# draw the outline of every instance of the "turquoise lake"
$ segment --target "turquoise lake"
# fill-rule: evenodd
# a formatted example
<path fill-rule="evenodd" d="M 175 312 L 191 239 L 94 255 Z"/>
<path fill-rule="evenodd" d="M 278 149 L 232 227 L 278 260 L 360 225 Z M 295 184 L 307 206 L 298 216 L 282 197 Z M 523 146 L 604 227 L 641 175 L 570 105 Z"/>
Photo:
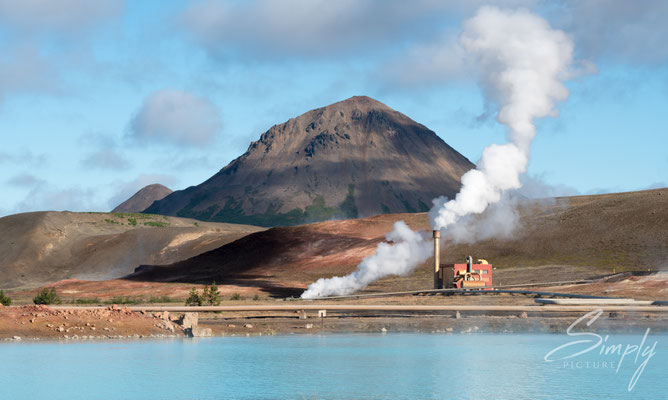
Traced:
<path fill-rule="evenodd" d="M 389 334 L 367 335 L 340 334 L 304 336 L 225 337 L 189 340 L 0 343 L 0 358 L 4 366 L 0 376 L 0 399 L 380 399 L 583 399 L 668 398 L 668 336 L 648 335 L 642 347 L 647 355 L 630 353 L 622 360 L 619 371 L 615 373 L 620 357 L 613 346 L 609 354 L 600 354 L 600 347 L 568 360 L 548 362 L 543 359 L 552 349 L 582 337 L 541 334 L 475 334 L 471 335 Z M 621 353 L 641 344 L 644 335 L 610 335 L 605 342 L 607 346 L 621 344 Z M 592 344 L 571 345 L 553 356 L 562 357 L 587 348 Z M 628 391 L 629 383 L 644 361 L 646 365 L 632 391 Z"/>

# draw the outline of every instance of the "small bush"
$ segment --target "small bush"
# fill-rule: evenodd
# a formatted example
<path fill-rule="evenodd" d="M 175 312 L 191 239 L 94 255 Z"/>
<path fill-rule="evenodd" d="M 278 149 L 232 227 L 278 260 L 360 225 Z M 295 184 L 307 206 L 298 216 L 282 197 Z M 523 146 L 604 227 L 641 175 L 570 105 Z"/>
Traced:
<path fill-rule="evenodd" d="M 0 304 L 2 304 L 4 306 L 10 306 L 13 300 L 5 295 L 3 290 L 0 290 Z"/>
<path fill-rule="evenodd" d="M 185 303 L 186 306 L 216 306 L 220 305 L 221 299 L 221 294 L 214 281 L 210 286 L 206 285 L 201 296 L 198 292 L 197 289 L 193 287 L 189 293 L 189 297 L 187 299 Z"/>
<path fill-rule="evenodd" d="M 97 297 L 93 297 L 95 298 L 79 298 L 75 300 L 75 304 L 102 304 L 102 301 Z"/>
<path fill-rule="evenodd" d="M 232 300 L 236 301 L 241 300 L 241 297 L 239 293 L 233 293 L 231 297 L 230 296 L 230 300 Z"/>
<path fill-rule="evenodd" d="M 139 304 L 143 302 L 143 298 L 134 298 L 127 296 L 116 296 L 104 302 L 106 304 L 128 305 L 129 304 Z"/>
<path fill-rule="evenodd" d="M 174 302 L 174 299 L 170 298 L 169 296 L 163 295 L 164 296 L 154 297 L 150 297 L 149 301 L 147 302 L 152 303 L 170 303 Z"/>
<path fill-rule="evenodd" d="M 53 287 L 49 288 L 44 288 L 37 296 L 33 298 L 33 303 L 38 305 L 41 304 L 47 305 L 54 304 L 61 304 L 60 298 L 56 292 L 56 289 Z"/>
<path fill-rule="evenodd" d="M 172 225 L 168 222 L 154 221 L 149 221 L 142 223 L 146 226 L 159 227 L 166 227 Z"/>
<path fill-rule="evenodd" d="M 210 285 L 212 286 L 207 285 L 204 290 L 202 297 L 204 305 L 216 306 L 220 305 L 221 299 L 221 295 L 215 282 Z"/>
<path fill-rule="evenodd" d="M 128 218 L 129 225 L 134 226 L 138 225 L 137 224 L 137 222 L 136 218 Z"/>
<path fill-rule="evenodd" d="M 253 301 L 259 301 L 260 299 L 259 295 L 257 294 L 255 294 L 253 298 Z"/>
<path fill-rule="evenodd" d="M 186 300 L 185 305 L 188 306 L 202 306 L 202 297 L 198 294 L 197 290 L 194 286 L 189 293 L 189 297 Z"/>

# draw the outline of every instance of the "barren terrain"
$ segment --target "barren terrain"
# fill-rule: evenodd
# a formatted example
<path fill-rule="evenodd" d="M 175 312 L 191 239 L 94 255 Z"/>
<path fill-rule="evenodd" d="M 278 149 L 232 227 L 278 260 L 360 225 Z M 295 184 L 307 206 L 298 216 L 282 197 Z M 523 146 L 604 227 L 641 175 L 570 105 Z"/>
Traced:
<path fill-rule="evenodd" d="M 519 205 L 520 223 L 513 236 L 508 238 L 487 240 L 472 244 L 455 244 L 446 242 L 441 249 L 442 263 L 463 262 L 466 255 L 487 259 L 498 269 L 494 283 L 505 285 L 573 280 L 598 277 L 622 271 L 659 271 L 668 268 L 668 188 L 647 191 L 527 201 Z M 295 227 L 277 228 L 255 233 L 216 249 L 187 260 L 164 266 L 144 266 L 128 278 L 133 281 L 207 283 L 215 280 L 219 284 L 261 289 L 272 296 L 299 295 L 308 284 L 319 278 L 350 273 L 363 258 L 372 254 L 396 221 L 404 220 L 414 229 L 429 229 L 427 214 L 391 214 L 355 220 L 331 221 Z M 425 289 L 432 286 L 432 259 L 406 277 L 388 277 L 370 285 L 366 292 Z M 665 298 L 666 292 L 654 293 Z"/>
<path fill-rule="evenodd" d="M 490 240 L 470 245 L 443 244 L 441 262 L 461 262 L 467 254 L 486 259 L 495 265 L 495 285 L 521 285 L 589 279 L 598 279 L 593 283 L 548 287 L 541 290 L 668 301 L 668 281 L 665 273 L 652 273 L 665 270 L 668 257 L 668 188 L 638 192 L 565 198 L 526 203 L 520 207 L 520 226 L 512 238 Z M 56 287 L 64 302 L 75 303 L 82 301 L 108 303 L 124 296 L 127 302 L 145 304 L 165 298 L 182 304 L 192 286 L 199 288 L 215 280 L 226 300 L 234 295 L 248 299 L 257 296 L 260 300 L 273 297 L 299 296 L 308 284 L 321 277 L 346 274 L 352 271 L 361 260 L 372 253 L 396 221 L 404 219 L 413 229 L 429 229 L 426 214 L 391 214 L 355 220 L 334 221 L 255 232 L 222 246 L 209 243 L 211 250 L 207 251 L 189 236 L 199 234 L 194 226 L 170 235 L 159 245 L 168 250 L 171 242 L 175 251 L 190 243 L 192 251 L 202 250 L 202 254 L 173 264 L 145 266 L 126 278 L 100 281 L 69 279 L 47 284 Z M 372 284 L 363 293 L 428 289 L 432 286 L 432 261 L 428 260 L 408 277 L 390 276 Z M 10 294 L 17 304 L 29 304 L 39 288 L 12 290 Z M 213 224 L 210 238 L 220 241 L 219 225 Z M 129 229 L 123 226 L 105 223 L 109 229 Z M 200 229 L 210 226 L 201 222 Z M 45 276 L 53 273 L 46 269 Z"/>
<path fill-rule="evenodd" d="M 141 214 L 110 213 L 33 212 L 7 216 L 0 219 L 0 289 L 29 288 L 65 279 L 75 278 L 93 280 L 118 278 L 132 272 L 139 264 L 169 264 L 219 247 L 246 235 L 264 229 L 245 225 L 206 223 L 188 219 Z"/>

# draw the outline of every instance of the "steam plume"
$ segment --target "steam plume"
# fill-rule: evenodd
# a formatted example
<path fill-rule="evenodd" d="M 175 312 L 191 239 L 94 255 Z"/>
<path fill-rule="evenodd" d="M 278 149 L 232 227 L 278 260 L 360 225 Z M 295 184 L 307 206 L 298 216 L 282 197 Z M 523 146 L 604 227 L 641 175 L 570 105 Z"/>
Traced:
<path fill-rule="evenodd" d="M 555 103 L 568 98 L 568 91 L 561 81 L 567 78 L 573 55 L 573 44 L 570 38 L 561 31 L 552 29 L 544 19 L 525 10 L 507 11 L 492 7 L 481 7 L 475 16 L 464 23 L 459 43 L 479 68 L 481 84 L 487 97 L 498 106 L 497 121 L 506 126 L 508 143 L 493 144 L 485 148 L 477 167 L 462 176 L 462 188 L 453 200 L 442 197 L 433 200 L 434 205 L 429 214 L 433 230 L 446 229 L 463 217 L 472 214 L 480 214 L 491 204 L 498 202 L 507 190 L 517 189 L 521 186 L 520 177 L 527 169 L 530 145 L 536 133 L 534 119 L 549 116 L 556 116 Z M 395 244 L 380 243 L 375 254 L 365 258 L 351 275 L 317 280 L 302 294 L 302 298 L 314 298 L 335 294 L 348 294 L 365 287 L 374 280 L 393 274 L 406 275 L 431 256 L 431 244 L 427 236 L 412 231 L 402 221 L 395 223 L 394 230 L 386 238 Z"/>

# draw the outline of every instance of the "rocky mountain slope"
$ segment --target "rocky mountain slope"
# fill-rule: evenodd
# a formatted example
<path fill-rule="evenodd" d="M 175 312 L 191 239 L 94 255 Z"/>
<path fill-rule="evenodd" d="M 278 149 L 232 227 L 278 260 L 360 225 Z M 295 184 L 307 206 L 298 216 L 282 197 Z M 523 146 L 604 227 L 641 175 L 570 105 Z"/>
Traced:
<path fill-rule="evenodd" d="M 143 214 L 110 213 L 33 212 L 7 216 L 0 219 L 0 289 L 35 286 L 68 278 L 76 278 L 96 280 L 117 278 L 132 272 L 138 265 L 147 263 L 167 264 L 192 257 L 263 229 L 253 226 L 199 222 L 187 219 Z"/>
<path fill-rule="evenodd" d="M 150 206 L 154 201 L 162 199 L 173 192 L 172 190 L 160 184 L 151 184 L 141 189 L 128 199 L 119 205 L 110 212 L 115 213 L 119 212 L 128 213 L 137 213 L 141 212 Z"/>
<path fill-rule="evenodd" d="M 311 111 L 268 130 L 245 153 L 202 184 L 175 192 L 147 208 L 144 212 L 223 222 L 246 223 L 262 226 L 294 225 L 322 220 L 364 217 L 380 214 L 426 211 L 431 207 L 431 200 L 441 195 L 452 196 L 459 191 L 461 176 L 475 165 L 448 145 L 432 131 L 402 114 L 371 98 L 359 96 Z"/>

